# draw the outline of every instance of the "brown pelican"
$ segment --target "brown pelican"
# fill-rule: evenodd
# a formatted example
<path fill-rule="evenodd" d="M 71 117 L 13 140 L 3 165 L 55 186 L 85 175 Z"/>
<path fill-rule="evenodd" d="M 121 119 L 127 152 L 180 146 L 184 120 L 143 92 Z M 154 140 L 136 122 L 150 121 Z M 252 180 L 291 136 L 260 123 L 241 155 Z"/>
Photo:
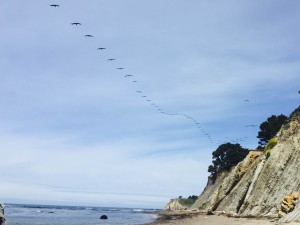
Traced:
<path fill-rule="evenodd" d="M 55 8 L 60 6 L 56 4 L 53 4 L 49 6 L 54 7 L 55 7 Z"/>
<path fill-rule="evenodd" d="M 85 35 L 85 37 L 89 37 L 90 38 L 94 36 L 92 35 Z"/>
<path fill-rule="evenodd" d="M 73 22 L 75 23 L 71 23 L 71 25 L 77 25 L 75 26 L 80 25 L 82 24 L 78 22 Z"/>
<path fill-rule="evenodd" d="M 251 125 L 247 125 L 244 127 L 256 127 L 258 125 L 249 124 Z"/>

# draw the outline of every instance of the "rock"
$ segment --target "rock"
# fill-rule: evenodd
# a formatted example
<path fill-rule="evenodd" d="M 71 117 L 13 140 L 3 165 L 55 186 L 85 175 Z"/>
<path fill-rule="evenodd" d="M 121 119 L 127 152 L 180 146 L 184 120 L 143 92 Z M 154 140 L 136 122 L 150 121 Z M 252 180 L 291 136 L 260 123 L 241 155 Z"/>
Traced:
<path fill-rule="evenodd" d="M 170 201 L 165 207 L 166 210 L 175 211 L 187 210 L 188 208 L 188 207 L 181 204 L 179 199 L 171 199 Z"/>
<path fill-rule="evenodd" d="M 213 215 L 215 214 L 211 211 L 207 211 L 206 215 Z"/>
<path fill-rule="evenodd" d="M 292 205 L 293 203 L 294 197 L 291 195 L 287 195 L 284 197 L 284 201 L 285 201 L 287 205 Z"/>
<path fill-rule="evenodd" d="M 293 192 L 292 197 L 293 195 L 294 200 L 298 200 L 299 198 L 299 192 L 297 191 L 298 192 Z"/>
<path fill-rule="evenodd" d="M 287 214 L 281 211 L 279 211 L 278 214 L 279 218 L 281 218 L 285 216 Z"/>
<path fill-rule="evenodd" d="M 290 195 L 286 195 L 283 200 L 281 204 L 278 212 L 278 216 L 281 218 L 285 216 L 287 214 L 293 211 L 298 198 L 299 198 L 299 192 L 292 192 L 294 193 Z"/>
<path fill-rule="evenodd" d="M 101 214 L 100 219 L 104 220 L 108 219 L 107 215 L 102 215 Z"/>
<path fill-rule="evenodd" d="M 282 202 L 280 211 L 285 212 L 283 213 L 288 213 L 289 212 L 289 208 L 288 205 L 287 205 L 283 203 Z"/>

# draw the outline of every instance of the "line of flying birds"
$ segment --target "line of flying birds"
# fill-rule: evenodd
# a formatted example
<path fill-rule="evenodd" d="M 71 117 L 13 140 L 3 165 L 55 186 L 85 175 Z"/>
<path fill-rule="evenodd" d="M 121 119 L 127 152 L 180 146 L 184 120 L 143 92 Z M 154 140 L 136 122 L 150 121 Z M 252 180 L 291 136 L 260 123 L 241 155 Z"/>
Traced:
<path fill-rule="evenodd" d="M 206 136 L 210 143 L 214 144 L 216 142 L 212 139 L 211 135 L 206 132 L 197 120 L 190 116 L 186 114 L 180 113 L 173 113 L 167 112 L 160 107 L 160 106 L 156 104 L 143 93 L 142 91 L 138 90 L 137 93 L 140 94 L 142 98 L 145 98 L 147 102 L 152 102 L 149 104 L 162 114 L 169 116 L 180 116 L 185 118 L 193 122 L 202 133 Z M 230 139 L 227 137 L 224 138 L 228 140 L 228 141 L 238 143 L 236 142 L 245 141 L 248 137 L 239 138 L 235 139 Z M 74 26 L 80 26 L 83 25 L 79 22 L 72 22 L 71 25 Z M 52 4 L 49 6 L 56 8 L 60 7 L 60 5 L 56 4 Z M 133 77 L 133 75 L 131 74 L 127 74 L 123 77 L 128 78 Z M 90 38 L 95 37 L 91 34 L 86 34 L 85 37 Z M 97 50 L 102 51 L 107 49 L 104 47 L 99 47 Z M 106 61 L 108 61 L 112 62 L 116 60 L 115 58 L 110 58 Z M 249 125 L 244 126 L 246 127 L 255 127 L 258 125 L 254 125 L 253 124 Z M 116 69 L 120 70 L 124 70 L 126 68 L 122 67 L 117 67 Z M 136 80 L 132 80 L 133 84 L 134 83 L 138 82 Z M 243 101 L 248 102 L 251 100 L 246 99 Z M 222 140 L 217 143 L 222 143 Z"/>

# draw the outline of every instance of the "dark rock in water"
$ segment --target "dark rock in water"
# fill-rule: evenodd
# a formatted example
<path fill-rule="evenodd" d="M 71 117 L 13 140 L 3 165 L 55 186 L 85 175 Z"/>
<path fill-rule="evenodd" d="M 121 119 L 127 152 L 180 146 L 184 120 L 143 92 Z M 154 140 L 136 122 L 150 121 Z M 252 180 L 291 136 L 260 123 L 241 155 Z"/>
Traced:
<path fill-rule="evenodd" d="M 107 215 L 103 215 L 99 217 L 101 218 L 99 219 L 103 219 L 104 220 L 108 219 Z"/>

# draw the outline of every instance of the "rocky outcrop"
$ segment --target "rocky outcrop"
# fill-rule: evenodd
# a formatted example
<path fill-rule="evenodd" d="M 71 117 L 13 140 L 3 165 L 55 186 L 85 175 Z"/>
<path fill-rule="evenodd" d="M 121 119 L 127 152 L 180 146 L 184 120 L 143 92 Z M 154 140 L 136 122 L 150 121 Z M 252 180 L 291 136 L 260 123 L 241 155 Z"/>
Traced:
<path fill-rule="evenodd" d="M 283 213 L 283 215 L 280 210 L 279 213 L 279 217 L 281 217 L 281 220 L 280 218 L 279 223 L 287 222 L 291 222 L 294 221 L 299 222 L 300 220 L 300 204 L 298 204 L 299 200 L 299 199 L 294 201 L 294 207 L 295 207 L 293 211 L 286 214 L 287 213 Z"/>
<path fill-rule="evenodd" d="M 206 210 L 220 211 L 224 211 L 241 216 L 255 216 L 278 217 L 279 209 L 284 213 L 283 217 L 289 217 L 289 211 L 293 208 L 293 217 L 292 221 L 299 217 L 300 220 L 300 208 L 294 200 L 292 204 L 289 198 L 284 197 L 291 193 L 300 191 L 300 178 L 299 174 L 300 168 L 300 107 L 293 114 L 288 123 L 284 125 L 276 137 L 277 141 L 277 145 L 271 150 L 270 156 L 266 159 L 265 155 L 260 152 L 253 151 L 241 162 L 227 174 L 221 174 L 217 179 L 215 183 L 208 182 L 207 186 L 191 209 L 195 209 L 202 208 Z M 285 198 L 285 203 L 282 205 L 282 201 Z"/>
<path fill-rule="evenodd" d="M 251 183 L 249 177 L 253 177 L 254 169 L 260 161 L 259 159 L 263 152 L 255 151 L 251 151 L 246 158 L 235 167 L 229 172 L 225 172 L 218 176 L 214 183 L 210 180 L 207 186 L 194 205 L 189 209 L 196 210 L 194 209 L 217 211 L 230 211 L 234 213 L 238 210 L 242 201 L 246 195 Z"/>
<path fill-rule="evenodd" d="M 184 210 L 188 209 L 188 207 L 181 204 L 179 199 L 171 199 L 169 203 L 165 206 L 165 210 L 176 211 Z"/>
<path fill-rule="evenodd" d="M 284 198 L 280 206 L 279 211 L 278 213 L 279 217 L 285 217 L 286 215 L 287 214 L 293 211 L 297 202 L 299 198 L 299 192 L 294 192 L 293 194 L 287 195 Z"/>
<path fill-rule="evenodd" d="M 107 220 L 108 219 L 107 215 L 101 215 L 100 218 L 102 220 Z"/>

